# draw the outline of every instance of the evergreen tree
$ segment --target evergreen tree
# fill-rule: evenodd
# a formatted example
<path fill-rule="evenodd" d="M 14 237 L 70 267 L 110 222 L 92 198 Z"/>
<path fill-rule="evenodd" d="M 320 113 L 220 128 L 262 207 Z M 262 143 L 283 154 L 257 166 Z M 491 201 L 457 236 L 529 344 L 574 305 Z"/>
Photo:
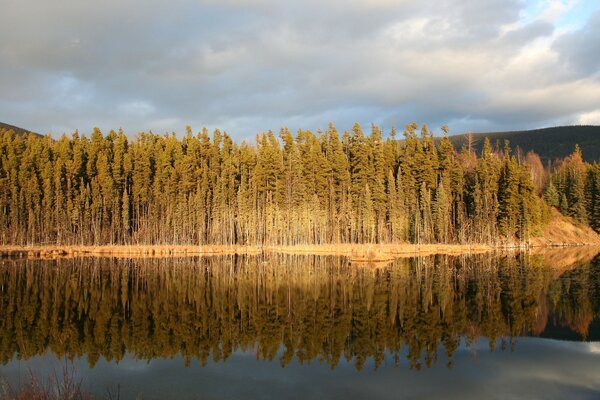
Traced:
<path fill-rule="evenodd" d="M 447 192 L 446 186 L 442 178 L 441 178 L 436 191 L 433 207 L 433 218 L 435 230 L 436 241 L 443 243 L 449 242 L 450 236 L 451 215 L 450 210 L 451 205 Z"/>
<path fill-rule="evenodd" d="M 507 141 L 505 145 L 504 160 L 500 175 L 498 194 L 499 207 L 498 208 L 498 224 L 500 232 L 503 236 L 510 238 L 514 237 L 517 232 L 517 224 L 520 211 L 519 186 L 520 180 L 520 172 L 516 157 L 510 155 L 510 149 Z"/>
<path fill-rule="evenodd" d="M 552 180 L 549 180 L 549 181 L 544 194 L 544 199 L 548 205 L 549 205 L 553 207 L 559 207 L 560 199 L 559 193 L 557 189 Z"/>
<path fill-rule="evenodd" d="M 568 196 L 570 208 L 569 211 L 571 215 L 579 221 L 585 223 L 587 222 L 586 208 L 585 189 L 586 170 L 580 148 L 577 144 L 575 150 L 571 157 L 570 174 L 568 184 Z"/>
<path fill-rule="evenodd" d="M 587 212 L 587 219 L 590 223 L 591 227 L 598 232 L 600 232 L 600 164 L 594 163 L 589 169 L 588 177 L 586 186 L 587 198 L 587 203 L 588 207 Z"/>

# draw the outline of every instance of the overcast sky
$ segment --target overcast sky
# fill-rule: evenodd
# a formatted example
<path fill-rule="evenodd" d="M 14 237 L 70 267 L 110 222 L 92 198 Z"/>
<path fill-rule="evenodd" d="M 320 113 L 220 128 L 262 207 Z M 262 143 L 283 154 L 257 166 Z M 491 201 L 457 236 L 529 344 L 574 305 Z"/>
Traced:
<path fill-rule="evenodd" d="M 532 128 L 563 124 L 600 124 L 600 0 L 304 0 L 299 2 L 270 0 L 168 0 L 76 0 L 0 0 L 0 121 L 42 133 L 89 132 L 95 125 L 103 130 L 122 127 L 130 136 L 142 130 L 183 132 L 188 123 L 196 131 L 203 127 L 224 129 L 237 139 L 253 137 L 257 132 L 284 127 L 317 130 L 332 120 L 340 130 L 350 128 L 355 120 L 367 127 L 374 122 L 388 130 L 393 125 L 401 127 L 413 121 L 438 129 L 444 123 L 454 132 Z"/>

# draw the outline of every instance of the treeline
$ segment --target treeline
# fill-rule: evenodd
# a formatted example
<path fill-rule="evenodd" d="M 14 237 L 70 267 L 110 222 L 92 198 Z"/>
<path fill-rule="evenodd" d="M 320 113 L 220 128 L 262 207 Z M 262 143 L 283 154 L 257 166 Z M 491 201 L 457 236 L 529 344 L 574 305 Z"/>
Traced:
<path fill-rule="evenodd" d="M 571 216 L 580 222 L 591 226 L 595 231 L 600 232 L 600 163 L 589 164 L 583 161 L 580 147 L 576 146 L 574 153 L 557 163 L 552 170 L 547 183 L 544 195 L 546 202 L 550 205 L 558 208 L 563 214 Z"/>
<path fill-rule="evenodd" d="M 487 140 L 480 154 L 467 147 L 457 150 L 446 136 L 437 144 L 430 129 L 412 124 L 406 126 L 403 140 L 397 140 L 395 130 L 385 139 L 376 125 L 367 136 L 358 124 L 340 136 L 333 125 L 318 134 L 302 130 L 295 135 L 283 128 L 278 136 L 270 132 L 258 135 L 255 144 L 236 144 L 228 135 L 217 130 L 211 136 L 206 129 L 195 135 L 188 129 L 184 138 L 142 132 L 132 141 L 121 131 L 104 135 L 96 128 L 89 139 L 77 133 L 57 139 L 32 135 L 17 135 L 9 130 L 0 132 L 0 242 L 7 244 L 298 244 L 396 242 L 475 242 L 496 243 L 502 240 L 525 240 L 540 234 L 549 217 L 549 209 L 540 195 L 547 185 L 547 174 L 542 165 L 543 179 L 539 183 L 533 163 L 512 153 L 508 143 L 501 149 L 493 148 Z M 579 213 L 579 188 L 563 182 L 558 171 L 551 181 L 559 193 L 559 205 L 565 193 L 569 214 Z M 593 179 L 586 175 L 583 191 L 588 222 L 598 225 L 597 210 L 588 211 L 597 201 L 586 185 L 598 181 L 597 172 Z M 598 166 L 591 167 L 581 161 L 586 169 L 597 171 Z"/>
<path fill-rule="evenodd" d="M 593 320 L 600 318 L 599 262 L 583 263 L 557 277 L 556 266 L 536 257 L 508 256 L 500 258 L 483 255 L 471 257 L 442 256 L 400 260 L 382 269 L 357 269 L 342 257 L 272 256 L 118 260 L 107 258 L 93 258 L 49 260 L 5 259 L 0 264 L 0 364 L 51 352 L 60 357 L 85 356 L 92 366 L 102 357 L 108 360 L 122 360 L 127 354 L 143 359 L 181 356 L 187 361 L 225 361 L 241 349 L 254 353 L 258 359 L 279 360 L 284 367 L 294 359 L 301 363 L 319 360 L 334 368 L 345 358 L 360 370 L 371 357 L 376 367 L 384 363 L 386 354 L 414 368 L 433 365 L 445 353 L 449 363 L 461 343 L 468 345 L 484 336 L 493 350 L 497 344 L 508 347 L 515 345 L 513 339 L 526 335 L 546 335 L 547 324 L 568 328 L 585 340 Z"/>

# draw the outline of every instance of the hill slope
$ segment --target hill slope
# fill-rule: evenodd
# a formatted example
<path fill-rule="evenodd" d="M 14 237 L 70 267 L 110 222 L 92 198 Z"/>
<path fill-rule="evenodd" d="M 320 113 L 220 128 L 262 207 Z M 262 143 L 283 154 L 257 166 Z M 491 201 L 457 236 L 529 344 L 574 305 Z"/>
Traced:
<path fill-rule="evenodd" d="M 543 231 L 543 236 L 532 240 L 532 243 L 537 246 L 584 245 L 593 245 L 600 246 L 600 235 L 588 226 L 582 224 L 569 217 L 565 216 L 553 207 L 550 222 Z"/>
<path fill-rule="evenodd" d="M 534 130 L 501 132 L 477 133 L 472 133 L 472 144 L 477 151 L 481 150 L 486 137 L 490 139 L 492 146 L 498 144 L 502 149 L 505 140 L 509 140 L 512 149 L 520 148 L 525 152 L 532 150 L 539 154 L 543 162 L 564 157 L 572 153 L 576 144 L 580 145 L 585 160 L 589 162 L 600 161 L 600 126 L 562 126 Z M 468 139 L 466 134 L 449 136 L 457 149 L 467 145 Z"/>
<path fill-rule="evenodd" d="M 38 134 L 25 129 L 8 124 L 0 122 L 0 130 L 12 130 L 18 135 L 22 135 L 28 133 L 34 133 L 39 136 L 42 136 Z"/>

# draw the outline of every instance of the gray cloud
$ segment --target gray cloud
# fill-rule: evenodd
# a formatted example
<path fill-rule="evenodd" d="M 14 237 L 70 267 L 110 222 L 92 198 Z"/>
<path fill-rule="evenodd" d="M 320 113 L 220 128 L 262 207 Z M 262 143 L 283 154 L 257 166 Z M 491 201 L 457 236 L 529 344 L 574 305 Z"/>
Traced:
<path fill-rule="evenodd" d="M 596 12 L 582 29 L 564 35 L 555 42 L 554 48 L 561 56 L 561 60 L 570 71 L 578 77 L 583 77 L 596 75 L 597 78 L 600 71 L 600 12 Z"/>
<path fill-rule="evenodd" d="M 554 27 L 549 21 L 536 20 L 516 30 L 509 32 L 505 35 L 504 39 L 510 47 L 522 46 L 540 37 L 548 36 L 552 34 Z"/>
<path fill-rule="evenodd" d="M 47 2 L 5 0 L 0 20 L 0 120 L 44 132 L 89 131 L 94 125 L 105 129 L 122 127 L 132 134 L 142 129 L 183 131 L 184 125 L 225 129 L 238 138 L 252 137 L 256 132 L 281 127 L 318 129 L 333 121 L 342 129 L 349 128 L 353 122 L 403 125 L 411 121 L 425 122 L 435 127 L 448 122 L 453 131 L 538 127 L 558 121 L 575 122 L 581 114 L 594 112 L 600 103 L 600 83 L 597 79 L 598 14 L 581 31 L 558 34 L 553 24 L 538 19 L 525 24 L 519 19 L 524 3 L 514 0 L 477 1 L 444 0 L 433 2 L 380 0 L 319 2 L 312 0 L 294 4 L 264 0 L 212 1 L 133 1 L 73 2 L 62 0 Z"/>

